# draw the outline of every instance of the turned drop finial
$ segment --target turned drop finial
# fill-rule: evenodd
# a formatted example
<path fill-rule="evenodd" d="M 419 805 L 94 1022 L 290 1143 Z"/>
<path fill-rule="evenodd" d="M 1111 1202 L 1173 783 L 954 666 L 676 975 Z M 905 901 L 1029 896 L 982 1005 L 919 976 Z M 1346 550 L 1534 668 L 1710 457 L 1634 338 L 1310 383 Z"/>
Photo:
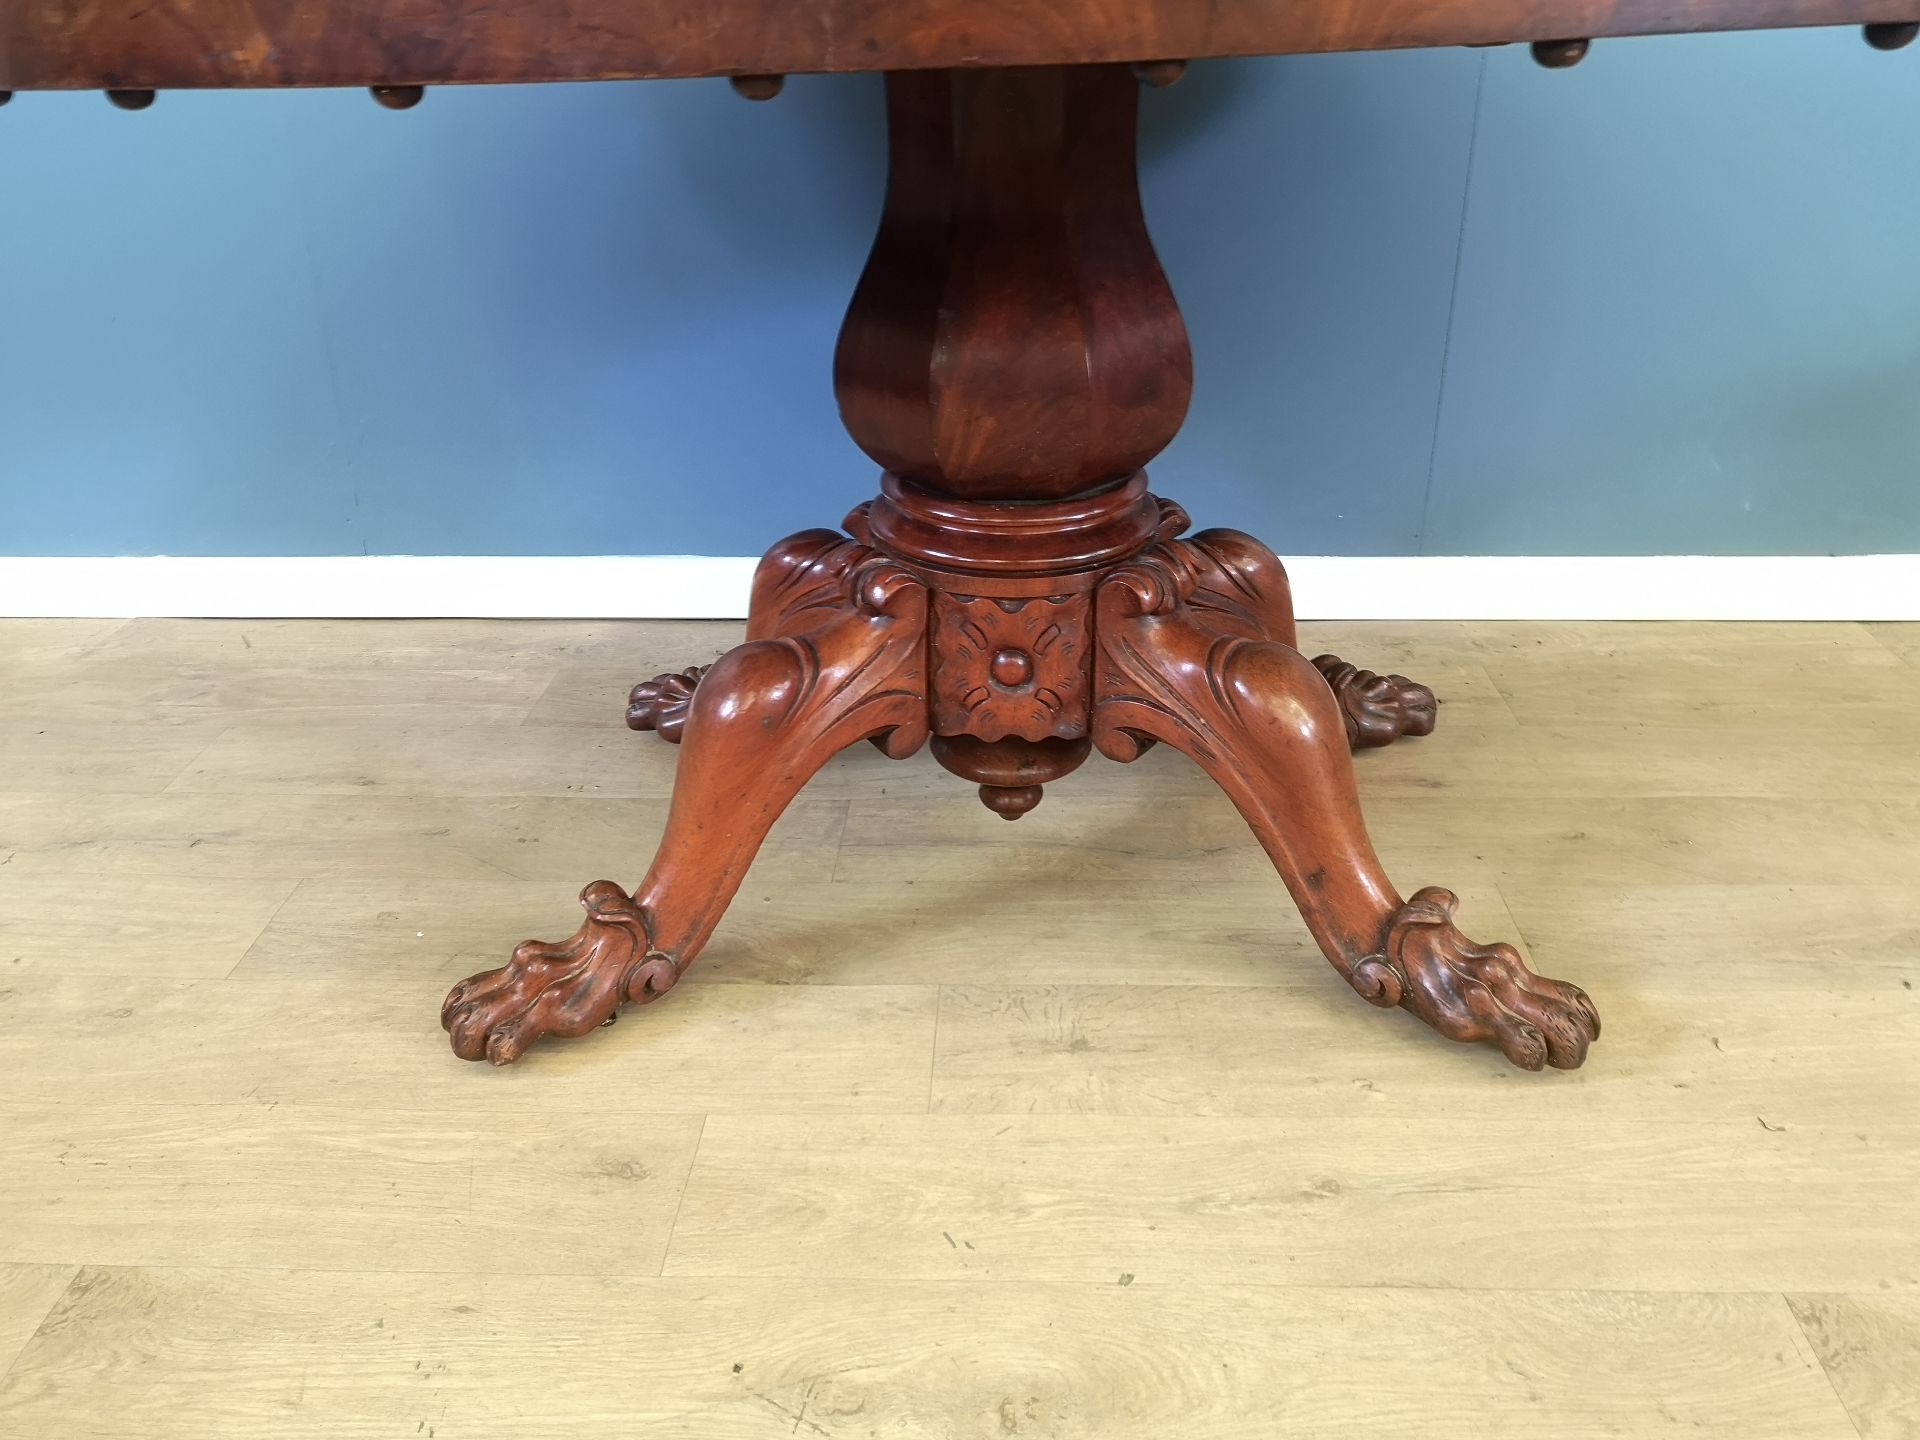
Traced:
<path fill-rule="evenodd" d="M 406 110 L 418 105 L 424 96 L 424 87 L 419 85 L 404 86 L 370 86 L 370 95 L 382 107 L 392 110 Z"/>
<path fill-rule="evenodd" d="M 762 102 L 775 98 L 783 91 L 786 76 L 782 74 L 756 74 L 731 76 L 730 83 L 737 94 L 751 101 Z"/>
<path fill-rule="evenodd" d="M 1881 51 L 1895 51 L 1910 45 L 1920 34 L 1920 22 L 1885 22 L 1866 25 L 1862 31 L 1869 46 Z"/>
<path fill-rule="evenodd" d="M 1583 38 L 1576 38 L 1534 42 L 1531 47 L 1532 56 L 1539 65 L 1551 69 L 1565 69 L 1576 65 L 1586 57 L 1590 49 L 1591 41 Z"/>
<path fill-rule="evenodd" d="M 157 93 L 151 89 L 108 89 L 105 93 L 110 102 L 118 108 L 129 111 L 143 110 L 153 105 Z"/>
<path fill-rule="evenodd" d="M 1044 796 L 1044 789 L 1040 784 L 1008 787 L 983 784 L 978 787 L 980 798 L 985 806 L 1008 821 L 1017 820 L 1036 807 Z"/>
<path fill-rule="evenodd" d="M 1137 62 L 1131 66 L 1133 75 L 1143 85 L 1150 88 L 1161 88 L 1174 84 L 1184 76 L 1189 62 L 1184 59 L 1169 59 L 1165 60 Z"/>

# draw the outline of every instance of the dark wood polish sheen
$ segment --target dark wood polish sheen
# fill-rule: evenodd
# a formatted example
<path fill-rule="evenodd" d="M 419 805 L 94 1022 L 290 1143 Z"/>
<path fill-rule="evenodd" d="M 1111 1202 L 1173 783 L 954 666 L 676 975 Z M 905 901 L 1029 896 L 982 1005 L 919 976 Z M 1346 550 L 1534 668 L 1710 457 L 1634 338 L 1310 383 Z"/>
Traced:
<path fill-rule="evenodd" d="M 923 490 L 971 500 L 1059 500 L 1126 478 L 1164 448 L 1182 424 L 1191 391 L 1191 359 L 1183 321 L 1148 237 L 1134 176 L 1138 83 L 1120 66 L 915 73 L 889 76 L 888 104 L 893 147 L 887 200 L 878 238 L 842 330 L 834 375 L 843 418 L 854 440 L 886 470 Z"/>
<path fill-rule="evenodd" d="M 1440 46 L 1813 25 L 1900 26 L 1920 20 L 1915 0 L 1367 0 L 1046 0 L 587 0 L 105 0 L 10 0 L 0 7 L 0 90 L 408 85 L 1065 65 Z"/>
<path fill-rule="evenodd" d="M 161 87 L 357 85 L 394 109 L 414 105 L 428 84 L 724 74 L 749 99 L 772 99 L 788 72 L 886 70 L 890 179 L 878 235 L 837 346 L 835 389 L 849 434 L 882 467 L 878 493 L 835 530 L 807 530 L 772 547 L 755 573 L 746 642 L 714 663 L 644 680 L 630 694 L 626 723 L 683 746 L 673 801 L 655 859 L 634 891 L 599 880 L 580 893 L 585 919 L 567 941 L 523 943 L 503 965 L 454 986 L 441 1012 L 456 1055 L 506 1065 L 544 1036 L 580 1036 L 671 990 L 711 935 L 783 808 L 836 751 L 865 739 L 896 759 L 926 746 L 999 817 L 1018 820 L 1097 750 L 1123 763 L 1162 743 L 1189 755 L 1239 807 L 1334 969 L 1368 1002 L 1406 1010 L 1453 1039 L 1492 1045 L 1522 1068 L 1578 1067 L 1600 1030 L 1596 1008 L 1577 987 L 1534 974 L 1511 945 L 1476 945 L 1455 926 L 1453 894 L 1431 886 L 1403 898 L 1383 871 L 1362 821 L 1350 752 L 1433 730 L 1438 701 L 1424 685 L 1299 650 L 1286 569 L 1265 544 L 1232 529 L 1193 533 L 1180 505 L 1151 493 L 1145 470 L 1183 424 L 1194 378 L 1188 336 L 1140 210 L 1134 134 L 1142 89 L 1174 82 L 1190 57 L 1529 42 L 1541 63 L 1564 68 L 1587 54 L 1587 37 L 1819 24 L 1857 24 L 1883 50 L 1913 41 L 1920 0 L 1234 0 L 967 0 L 298 0 L 40 0 L 0 6 L 0 103 L 15 89 L 102 88 L 122 108 L 144 108 Z"/>
<path fill-rule="evenodd" d="M 570 941 L 523 945 L 508 965 L 455 987 L 444 1014 L 458 1054 L 505 1064 L 542 1033 L 578 1034 L 611 1017 L 621 1000 L 649 1001 L 693 960 L 771 819 L 833 748 L 865 735 L 898 756 L 928 739 L 940 765 L 977 784 L 980 801 L 1005 820 L 1018 820 L 1098 749 L 1123 762 L 1160 742 L 1188 752 L 1240 806 L 1335 968 L 1371 1002 L 1407 1009 L 1453 1038 L 1490 1043 L 1523 1067 L 1578 1066 L 1599 1029 L 1592 1006 L 1577 988 L 1534 975 L 1510 946 L 1478 947 L 1453 926 L 1453 896 L 1433 888 L 1404 901 L 1380 870 L 1361 820 L 1349 751 L 1433 730 L 1436 699 L 1423 685 L 1297 651 L 1290 587 L 1281 561 L 1251 536 L 1215 529 L 1184 539 L 1186 513 L 1149 492 L 1144 467 L 1179 431 L 1193 377 L 1186 330 L 1141 216 L 1134 159 L 1140 84 L 1128 65 L 893 74 L 887 83 L 893 160 L 881 229 L 843 328 L 834 377 L 850 435 L 884 468 L 879 496 L 847 517 L 847 533 L 806 531 L 769 551 L 755 582 L 748 644 L 711 667 L 661 675 L 634 688 L 627 723 L 686 746 L 672 813 L 654 870 L 631 899 L 605 881 L 583 896 L 589 918 Z M 870 593 L 877 575 L 889 576 L 887 605 Z"/>

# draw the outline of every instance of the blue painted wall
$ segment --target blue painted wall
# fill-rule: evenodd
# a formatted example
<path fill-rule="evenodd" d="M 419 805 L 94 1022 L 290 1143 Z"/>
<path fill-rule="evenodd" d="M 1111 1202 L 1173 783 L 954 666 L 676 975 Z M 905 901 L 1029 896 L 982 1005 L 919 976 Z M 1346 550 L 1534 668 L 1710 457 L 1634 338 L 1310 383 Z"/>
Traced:
<path fill-rule="evenodd" d="M 417 111 L 392 115 L 358 93 L 165 95 L 151 112 L 123 115 L 96 96 L 22 96 L 0 118 L 0 553 L 754 553 L 783 532 L 831 520 L 873 488 L 872 467 L 839 430 L 829 387 L 829 350 L 877 215 L 884 161 L 876 81 L 797 79 L 776 105 L 748 106 L 717 82 L 433 92 Z M 1234 522 L 1294 554 L 1920 551 L 1920 50 L 1877 56 L 1852 31 L 1611 43 L 1572 73 L 1542 72 L 1518 49 L 1215 63 L 1145 100 L 1148 212 L 1195 337 L 1199 385 L 1190 425 L 1154 473 L 1204 523 Z"/>

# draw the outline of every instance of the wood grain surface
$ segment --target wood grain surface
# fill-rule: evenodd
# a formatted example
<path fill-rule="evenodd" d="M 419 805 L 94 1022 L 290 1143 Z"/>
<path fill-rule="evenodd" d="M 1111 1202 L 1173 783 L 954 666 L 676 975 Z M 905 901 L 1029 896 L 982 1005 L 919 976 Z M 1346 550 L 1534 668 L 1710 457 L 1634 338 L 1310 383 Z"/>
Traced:
<path fill-rule="evenodd" d="M 1372 0 L 1234 0 L 1229 5 L 1180 0 L 856 0 L 387 0 L 376 6 L 349 0 L 35 0 L 0 7 L 0 89 L 446 84 L 1055 64 L 1460 45 L 1657 33 L 1909 21 L 1920 17 L 1915 0 Z"/>

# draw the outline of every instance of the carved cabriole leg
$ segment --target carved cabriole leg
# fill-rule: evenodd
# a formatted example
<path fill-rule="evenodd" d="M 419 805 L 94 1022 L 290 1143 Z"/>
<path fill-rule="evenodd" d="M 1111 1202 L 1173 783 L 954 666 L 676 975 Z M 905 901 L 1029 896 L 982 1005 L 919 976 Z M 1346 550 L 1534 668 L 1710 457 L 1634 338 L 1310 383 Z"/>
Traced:
<path fill-rule="evenodd" d="M 1326 956 L 1358 992 L 1376 1005 L 1405 1007 L 1451 1039 L 1492 1043 L 1523 1068 L 1578 1067 L 1600 1028 L 1591 1003 L 1578 988 L 1534 975 L 1509 945 L 1475 946 L 1452 925 L 1453 896 L 1427 889 L 1403 903 L 1378 862 L 1361 818 L 1340 708 L 1313 664 L 1290 646 L 1270 638 L 1210 549 L 1175 540 L 1118 570 L 1097 591 L 1095 629 L 1098 655 L 1093 737 L 1102 752 L 1119 761 L 1135 759 L 1149 740 L 1165 741 L 1194 758 L 1230 796 L 1269 854 Z"/>
<path fill-rule="evenodd" d="M 1270 550 L 1239 532 L 1212 530 L 1179 542 L 1186 515 L 1149 493 L 1143 467 L 1171 441 L 1185 416 L 1192 379 L 1186 331 L 1140 214 L 1135 159 L 1136 81 L 1126 66 L 899 72 L 887 79 L 891 161 L 884 219 L 836 349 L 835 390 L 850 436 L 882 469 L 881 494 L 834 531 L 807 531 L 775 546 L 756 572 L 746 644 L 718 661 L 635 687 L 628 723 L 685 744 L 661 850 L 633 896 L 602 880 L 582 892 L 587 919 L 568 941 L 521 945 L 508 965 L 456 986 L 442 1013 L 457 1054 L 507 1064 L 543 1034 L 576 1035 L 670 989 L 710 935 L 776 816 L 831 753 L 863 736 L 902 756 L 932 737 L 939 764 L 975 782 L 995 813 L 1016 819 L 1097 747 L 1121 760 L 1162 739 L 1194 756 L 1230 794 L 1270 854 L 1334 966 L 1371 1002 L 1410 1009 L 1450 1037 L 1494 1043 L 1519 1065 L 1578 1065 L 1599 1027 L 1583 994 L 1530 973 L 1510 946 L 1475 947 L 1452 925 L 1453 897 L 1428 889 L 1403 902 L 1380 869 L 1361 823 L 1347 748 L 1432 728 L 1432 697 L 1422 686 L 1299 655 L 1287 575 Z"/>
<path fill-rule="evenodd" d="M 860 739 L 873 736 L 896 759 L 915 752 L 928 737 L 925 659 L 926 591 L 909 573 L 857 543 L 831 536 L 810 565 L 833 583 L 795 588 L 780 612 L 778 637 L 751 640 L 715 662 L 694 692 L 684 727 L 684 753 L 663 839 L 652 866 L 631 900 L 612 882 L 595 882 L 581 896 L 589 916 L 571 940 L 557 944 L 526 942 L 506 966 L 462 981 L 447 997 L 441 1017 L 461 1058 L 510 1064 L 543 1034 L 578 1035 L 608 1021 L 621 1001 L 648 1002 L 671 987 L 709 938 L 774 820 L 831 754 Z"/>

